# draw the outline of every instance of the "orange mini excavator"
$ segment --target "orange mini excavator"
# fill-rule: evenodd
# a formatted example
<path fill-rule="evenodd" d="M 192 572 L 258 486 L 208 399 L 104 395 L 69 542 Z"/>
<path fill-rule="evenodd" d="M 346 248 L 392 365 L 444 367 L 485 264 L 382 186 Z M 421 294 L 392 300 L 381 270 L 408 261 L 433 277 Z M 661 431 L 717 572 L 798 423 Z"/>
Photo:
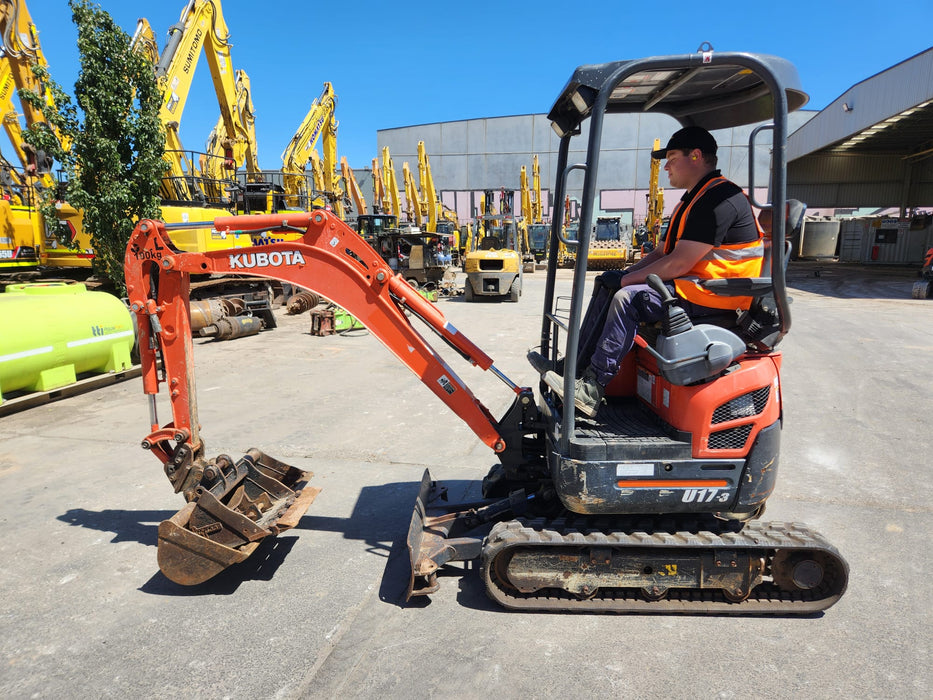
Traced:
<path fill-rule="evenodd" d="M 168 578 L 182 584 L 198 584 L 249 555 L 263 538 L 295 525 L 319 490 L 307 485 L 308 474 L 253 449 L 240 459 L 206 456 L 197 417 L 188 299 L 190 276 L 217 273 L 272 277 L 313 291 L 339 304 L 367 327 L 494 451 L 500 461 L 483 481 L 483 501 L 460 505 L 444 503 L 445 488 L 425 471 L 407 538 L 412 565 L 409 596 L 430 594 L 438 589 L 437 569 L 457 560 L 479 559 L 489 595 L 505 607 L 527 610 L 651 611 L 733 614 L 809 614 L 829 607 L 845 592 L 849 567 L 832 545 L 803 525 L 758 521 L 775 484 L 782 420 L 779 342 L 791 326 L 785 283 L 785 148 L 788 112 L 806 103 L 795 69 L 781 58 L 743 53 L 716 53 L 706 44 L 696 53 L 585 66 L 576 69 L 548 115 L 560 138 L 540 347 L 546 361 L 576 367 L 581 323 L 587 297 L 585 267 L 592 225 L 603 122 L 615 113 L 658 111 L 711 130 L 750 125 L 749 153 L 763 132 L 771 135 L 770 193 L 773 231 L 761 276 L 709 285 L 717 295 L 753 297 L 751 309 L 716 322 L 695 325 L 671 297 L 661 328 L 645 329 L 595 419 L 577 418 L 543 382 L 536 391 L 515 384 L 343 222 L 325 210 L 214 219 L 216 232 L 257 235 L 289 231 L 301 237 L 250 249 L 185 252 L 172 245 L 171 226 L 152 220 L 140 221 L 126 250 L 126 276 L 130 304 L 138 319 L 144 389 L 151 401 L 151 431 L 142 444 L 159 458 L 171 483 L 188 504 L 159 527 L 159 565 Z M 495 373 L 515 396 L 503 418 L 495 419 L 411 323 L 415 316 L 472 365 Z M 560 226 L 568 172 L 584 170 L 579 238 L 569 241 Z M 571 301 L 556 302 L 555 281 L 561 243 L 577 249 Z M 567 165 L 572 141 L 589 118 L 585 164 Z M 169 392 L 173 421 L 161 426 L 156 413 L 156 393 L 163 387 Z M 564 395 L 572 395 L 573 372 L 565 372 Z M 751 186 L 756 161 L 749 155 Z"/>

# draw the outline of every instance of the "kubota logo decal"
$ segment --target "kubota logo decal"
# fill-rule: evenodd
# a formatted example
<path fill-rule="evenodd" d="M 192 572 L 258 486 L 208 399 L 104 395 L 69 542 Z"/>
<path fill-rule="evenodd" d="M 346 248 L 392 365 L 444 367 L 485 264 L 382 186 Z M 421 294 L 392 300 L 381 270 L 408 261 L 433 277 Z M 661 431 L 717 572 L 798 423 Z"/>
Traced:
<path fill-rule="evenodd" d="M 229 265 L 231 269 L 240 269 L 262 267 L 276 267 L 284 265 L 304 265 L 305 261 L 300 251 L 295 251 L 244 253 L 229 256 Z"/>

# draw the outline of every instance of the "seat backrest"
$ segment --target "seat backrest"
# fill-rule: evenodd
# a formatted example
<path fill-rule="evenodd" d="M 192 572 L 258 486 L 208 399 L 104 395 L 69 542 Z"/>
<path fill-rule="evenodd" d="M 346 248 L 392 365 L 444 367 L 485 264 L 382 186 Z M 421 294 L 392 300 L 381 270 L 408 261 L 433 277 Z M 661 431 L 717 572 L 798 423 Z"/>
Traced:
<path fill-rule="evenodd" d="M 788 199 L 786 203 L 785 228 L 785 256 L 784 260 L 785 268 L 789 260 L 793 241 L 799 236 L 806 211 L 807 204 L 795 199 Z M 762 272 L 762 276 L 770 276 L 771 259 L 772 211 L 769 206 L 761 210 L 758 217 L 758 221 L 764 233 L 765 259 Z"/>

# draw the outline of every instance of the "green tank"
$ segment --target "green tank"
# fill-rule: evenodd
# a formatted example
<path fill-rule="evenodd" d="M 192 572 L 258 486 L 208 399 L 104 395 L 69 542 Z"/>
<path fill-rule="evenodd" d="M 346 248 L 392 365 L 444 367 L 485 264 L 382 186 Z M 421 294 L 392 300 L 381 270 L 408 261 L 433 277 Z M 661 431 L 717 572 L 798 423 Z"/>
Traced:
<path fill-rule="evenodd" d="M 135 333 L 130 312 L 120 300 L 108 293 L 89 291 L 84 284 L 40 283 L 11 285 L 0 296 L 0 402 L 12 392 L 50 391 L 74 383 L 82 374 L 124 371 L 132 366 L 131 351 L 135 341 Z"/>

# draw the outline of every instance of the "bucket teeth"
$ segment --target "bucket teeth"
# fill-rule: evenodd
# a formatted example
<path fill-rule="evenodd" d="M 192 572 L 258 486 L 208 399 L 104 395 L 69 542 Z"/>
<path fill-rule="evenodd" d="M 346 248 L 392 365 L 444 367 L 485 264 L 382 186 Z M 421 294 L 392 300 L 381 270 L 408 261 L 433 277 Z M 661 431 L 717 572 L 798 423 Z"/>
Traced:
<path fill-rule="evenodd" d="M 167 578 L 181 585 L 195 585 L 208 580 L 233 564 L 244 561 L 264 538 L 295 527 L 321 489 L 306 485 L 313 473 L 299 470 L 253 449 L 234 467 L 237 478 L 217 480 L 214 485 L 204 484 L 197 489 L 196 496 L 171 518 L 160 524 L 158 534 L 158 558 L 160 569 Z"/>

